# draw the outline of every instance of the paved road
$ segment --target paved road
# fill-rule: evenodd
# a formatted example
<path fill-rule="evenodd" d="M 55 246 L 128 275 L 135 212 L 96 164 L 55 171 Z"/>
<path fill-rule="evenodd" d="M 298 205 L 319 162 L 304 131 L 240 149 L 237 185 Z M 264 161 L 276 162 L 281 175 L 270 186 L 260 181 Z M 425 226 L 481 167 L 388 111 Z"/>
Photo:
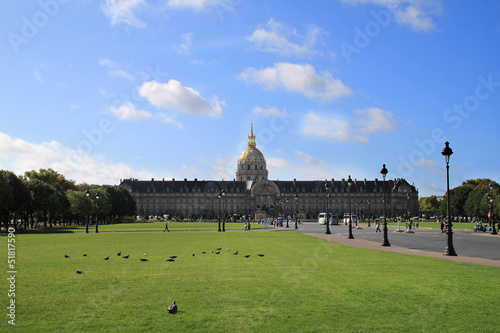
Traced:
<path fill-rule="evenodd" d="M 500 235 L 491 235 L 488 233 L 478 232 L 474 233 L 473 230 L 453 229 L 453 242 L 456 253 L 460 256 L 497 260 L 500 260 Z M 447 235 L 441 233 L 440 229 L 426 228 L 413 229 L 414 233 L 395 232 L 398 227 L 388 227 L 388 239 L 391 246 L 396 246 L 418 251 L 426 251 L 430 252 L 443 253 L 447 244 Z M 373 242 L 382 243 L 383 237 L 383 233 L 375 233 L 375 226 L 370 227 L 364 226 L 360 229 L 352 229 L 354 238 Z M 299 232 L 308 233 L 325 233 L 327 227 L 313 222 L 299 224 Z M 335 225 L 330 227 L 331 233 L 337 235 L 348 237 L 348 227 L 343 225 Z M 290 230 L 293 230 L 294 224 L 291 224 Z"/>

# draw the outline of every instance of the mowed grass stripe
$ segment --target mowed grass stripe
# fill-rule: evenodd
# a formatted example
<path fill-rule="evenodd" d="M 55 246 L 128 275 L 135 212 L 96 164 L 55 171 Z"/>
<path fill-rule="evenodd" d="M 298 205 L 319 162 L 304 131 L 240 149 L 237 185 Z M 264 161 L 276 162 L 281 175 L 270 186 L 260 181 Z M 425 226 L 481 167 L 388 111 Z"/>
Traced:
<path fill-rule="evenodd" d="M 496 313 L 499 303 L 498 297 L 488 286 L 494 287 L 500 276 L 498 268 L 344 246 L 292 232 L 191 232 L 187 233 L 118 233 L 17 235 L 17 330 L 22 331 L 155 331 L 242 332 L 271 331 L 275 332 L 360 331 L 436 332 L 457 331 L 494 331 L 500 323 Z M 166 310 L 173 300 L 177 301 L 179 312 L 170 316 Z M 130 255 L 129 259 L 116 256 L 117 251 Z M 178 256 L 175 262 L 166 262 L 170 255 Z M 209 251 L 222 247 L 220 255 Z M 149 262 L 140 262 L 146 252 Z M 78 268 L 85 272 L 80 275 L 75 273 Z M 66 253 L 72 258 L 63 258 Z M 102 259 L 109 255 L 111 260 Z"/>

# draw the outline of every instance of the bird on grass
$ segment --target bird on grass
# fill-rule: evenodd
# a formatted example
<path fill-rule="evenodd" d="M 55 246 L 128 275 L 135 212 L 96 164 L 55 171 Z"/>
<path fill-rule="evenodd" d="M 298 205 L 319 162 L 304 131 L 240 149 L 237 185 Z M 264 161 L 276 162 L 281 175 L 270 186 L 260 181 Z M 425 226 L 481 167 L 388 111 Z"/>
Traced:
<path fill-rule="evenodd" d="M 203 251 L 200 253 L 204 254 L 207 252 Z"/>
<path fill-rule="evenodd" d="M 149 260 L 145 258 L 140 258 L 140 261 L 145 262 Z"/>
<path fill-rule="evenodd" d="M 229 247 L 227 250 L 228 251 L 230 251 Z"/>
<path fill-rule="evenodd" d="M 121 256 L 121 252 L 120 250 L 117 254 L 117 256 Z"/>
<path fill-rule="evenodd" d="M 210 250 L 210 253 L 213 253 L 213 250 Z"/>
<path fill-rule="evenodd" d="M 83 274 L 83 271 L 81 270 L 76 270 L 76 273 L 79 274 Z"/>
<path fill-rule="evenodd" d="M 246 255 L 243 257 L 248 258 L 250 257 L 250 255 Z"/>
<path fill-rule="evenodd" d="M 123 256 L 123 258 L 128 259 L 129 257 L 129 255 L 125 255 L 127 256 Z"/>
<path fill-rule="evenodd" d="M 194 257 L 195 255 L 193 252 L 192 256 Z"/>
<path fill-rule="evenodd" d="M 85 253 L 83 253 L 83 256 L 87 256 L 87 254 Z"/>
<path fill-rule="evenodd" d="M 236 255 L 240 252 L 238 251 L 237 251 L 233 254 Z"/>
<path fill-rule="evenodd" d="M 222 249 L 223 248 L 219 248 L 215 249 L 220 251 Z"/>
<path fill-rule="evenodd" d="M 70 256 L 66 254 L 63 256 L 66 258 L 70 258 Z"/>
<path fill-rule="evenodd" d="M 103 259 L 105 260 L 109 260 L 109 256 L 108 256 Z"/>
<path fill-rule="evenodd" d="M 168 257 L 174 259 L 178 257 L 175 255 Z"/>
<path fill-rule="evenodd" d="M 263 257 L 265 255 L 263 254 L 256 254 L 260 257 Z"/>
<path fill-rule="evenodd" d="M 167 311 L 172 314 L 175 314 L 176 313 L 178 309 L 175 301 L 174 300 L 172 304 L 168 306 Z"/>
<path fill-rule="evenodd" d="M 218 251 L 214 253 L 219 254 L 220 254 L 220 251 Z"/>
<path fill-rule="evenodd" d="M 168 259 L 165 261 L 171 262 L 175 262 L 175 259 Z"/>
<path fill-rule="evenodd" d="M 145 256 L 147 256 L 147 253 L 142 254 Z"/>

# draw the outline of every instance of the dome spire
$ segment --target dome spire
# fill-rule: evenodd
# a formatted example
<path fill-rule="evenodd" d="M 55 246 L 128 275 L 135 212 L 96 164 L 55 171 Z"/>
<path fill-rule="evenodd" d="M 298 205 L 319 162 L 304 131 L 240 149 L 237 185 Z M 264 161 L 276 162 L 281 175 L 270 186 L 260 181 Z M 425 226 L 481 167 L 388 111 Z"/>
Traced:
<path fill-rule="evenodd" d="M 251 134 L 247 137 L 249 138 L 248 147 L 253 148 L 255 148 L 256 147 L 255 136 L 253 133 L 253 123 L 251 123 Z"/>

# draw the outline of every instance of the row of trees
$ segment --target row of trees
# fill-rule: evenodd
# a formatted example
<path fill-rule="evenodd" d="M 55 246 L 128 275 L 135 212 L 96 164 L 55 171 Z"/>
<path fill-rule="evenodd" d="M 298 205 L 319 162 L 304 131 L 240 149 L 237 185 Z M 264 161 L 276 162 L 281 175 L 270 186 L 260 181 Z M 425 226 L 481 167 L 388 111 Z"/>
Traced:
<path fill-rule="evenodd" d="M 136 209 L 135 201 L 127 190 L 119 186 L 78 184 L 51 169 L 41 169 L 37 171 L 28 171 L 19 176 L 10 171 L 0 169 L 0 220 L 4 228 L 8 228 L 9 222 L 13 220 L 16 228 L 22 227 L 26 229 L 36 227 L 41 223 L 45 227 L 56 225 L 89 225 L 91 215 L 96 223 L 108 223 L 121 221 L 124 217 L 135 215 Z"/>
<path fill-rule="evenodd" d="M 500 185 L 496 182 L 489 179 L 475 179 L 464 181 L 461 185 L 450 190 L 450 215 L 456 217 L 474 217 L 482 219 L 487 219 L 490 211 L 490 204 L 494 219 L 498 219 L 500 215 Z M 437 196 L 423 197 L 419 199 L 419 205 L 420 211 L 440 211 L 445 217 L 447 213 L 447 193 L 442 200 L 438 200 Z"/>

